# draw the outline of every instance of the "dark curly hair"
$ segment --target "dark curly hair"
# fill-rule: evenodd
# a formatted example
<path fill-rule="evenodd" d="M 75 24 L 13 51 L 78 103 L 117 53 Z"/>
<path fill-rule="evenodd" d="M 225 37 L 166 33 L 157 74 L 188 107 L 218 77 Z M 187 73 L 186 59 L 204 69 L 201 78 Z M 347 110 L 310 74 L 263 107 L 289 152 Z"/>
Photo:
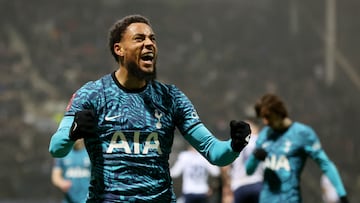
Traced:
<path fill-rule="evenodd" d="M 115 22 L 109 31 L 108 42 L 109 47 L 112 54 L 116 61 L 117 62 L 119 63 L 119 59 L 118 55 L 114 52 L 114 44 L 120 42 L 122 38 L 125 31 L 130 24 L 135 23 L 144 23 L 150 26 L 151 26 L 150 21 L 145 17 L 141 15 L 136 14 L 134 15 L 129 15 Z"/>

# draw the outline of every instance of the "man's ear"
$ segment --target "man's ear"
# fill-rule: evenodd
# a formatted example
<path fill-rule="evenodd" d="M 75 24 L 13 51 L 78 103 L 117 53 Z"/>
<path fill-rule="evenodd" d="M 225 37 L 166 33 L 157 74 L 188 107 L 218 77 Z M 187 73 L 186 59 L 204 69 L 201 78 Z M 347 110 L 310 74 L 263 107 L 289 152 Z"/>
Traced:
<path fill-rule="evenodd" d="M 119 56 L 124 56 L 124 50 L 120 43 L 115 43 L 114 46 L 114 52 Z"/>

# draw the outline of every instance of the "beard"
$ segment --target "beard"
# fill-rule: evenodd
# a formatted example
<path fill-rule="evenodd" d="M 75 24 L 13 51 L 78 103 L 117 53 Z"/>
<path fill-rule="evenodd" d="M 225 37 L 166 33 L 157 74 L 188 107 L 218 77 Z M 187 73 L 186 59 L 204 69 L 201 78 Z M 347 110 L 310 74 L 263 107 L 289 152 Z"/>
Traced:
<path fill-rule="evenodd" d="M 157 74 L 156 71 L 156 64 L 154 64 L 154 68 L 152 72 L 146 72 L 142 71 L 138 65 L 134 62 L 128 62 L 126 66 L 128 67 L 128 70 L 130 74 L 140 79 L 142 79 L 146 81 L 154 81 L 152 80 L 156 79 Z"/>

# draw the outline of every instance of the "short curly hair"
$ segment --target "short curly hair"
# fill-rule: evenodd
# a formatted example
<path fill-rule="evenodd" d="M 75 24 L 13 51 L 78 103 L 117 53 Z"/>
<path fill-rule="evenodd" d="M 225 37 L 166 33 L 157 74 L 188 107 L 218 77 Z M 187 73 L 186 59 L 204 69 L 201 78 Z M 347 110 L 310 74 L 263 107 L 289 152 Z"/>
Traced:
<path fill-rule="evenodd" d="M 119 59 L 118 55 L 114 52 L 114 44 L 120 42 L 122 38 L 125 31 L 130 24 L 135 23 L 144 23 L 150 26 L 151 26 L 150 22 L 147 18 L 143 16 L 138 14 L 133 14 L 135 15 L 130 15 L 126 16 L 119 20 L 115 22 L 109 30 L 108 43 L 111 53 L 117 62 L 119 63 Z"/>

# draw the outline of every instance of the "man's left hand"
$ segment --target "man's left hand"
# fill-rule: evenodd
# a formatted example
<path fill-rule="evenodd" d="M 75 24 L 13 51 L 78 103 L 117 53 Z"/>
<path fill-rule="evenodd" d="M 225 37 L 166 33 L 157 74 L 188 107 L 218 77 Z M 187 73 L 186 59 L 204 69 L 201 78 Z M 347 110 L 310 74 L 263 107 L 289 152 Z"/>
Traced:
<path fill-rule="evenodd" d="M 238 121 L 232 120 L 230 123 L 230 132 L 232 141 L 231 142 L 231 146 L 233 150 L 233 151 L 238 152 L 242 151 L 242 150 L 248 143 L 250 139 L 251 130 L 249 124 L 243 121 Z"/>

